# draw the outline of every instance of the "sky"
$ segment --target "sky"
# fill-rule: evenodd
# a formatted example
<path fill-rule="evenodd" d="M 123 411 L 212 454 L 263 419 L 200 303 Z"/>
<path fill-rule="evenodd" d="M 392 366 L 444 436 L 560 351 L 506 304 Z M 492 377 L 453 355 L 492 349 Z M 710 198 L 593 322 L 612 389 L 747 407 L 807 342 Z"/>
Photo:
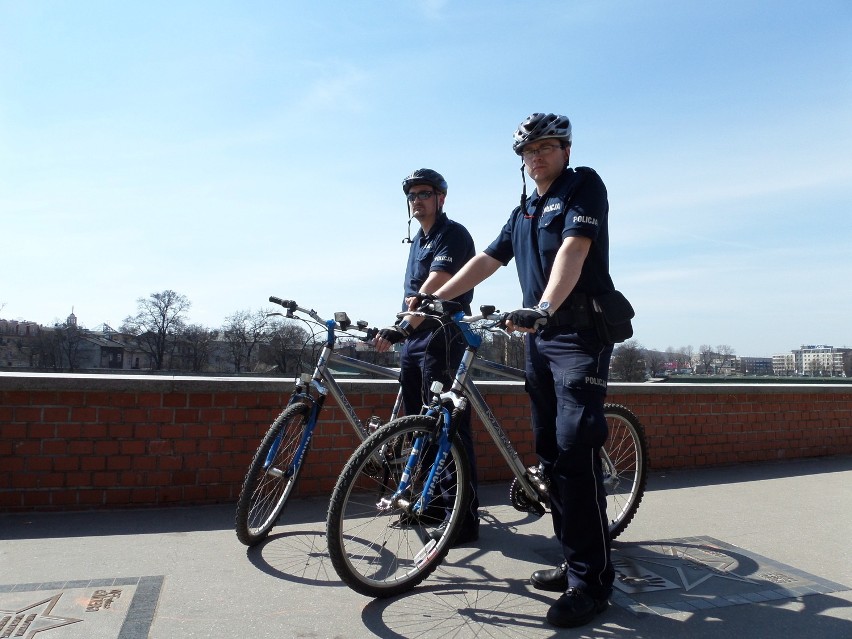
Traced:
<path fill-rule="evenodd" d="M 145 2 L 0 0 L 0 317 L 51 325 L 74 313 L 85 328 L 119 327 L 143 298 L 170 288 L 190 299 L 189 322 L 217 328 L 234 312 L 267 308 L 270 294 L 294 300 L 328 318 L 337 310 L 380 327 L 391 323 L 400 305 L 407 252 L 407 211 L 400 181 L 417 167 L 436 168 L 450 183 L 445 211 L 469 229 L 479 251 L 494 239 L 521 197 L 520 159 L 511 151 L 512 132 L 532 112 L 565 113 L 573 123 L 572 165 L 594 167 L 609 189 L 611 274 L 633 305 L 636 342 L 651 349 L 729 345 L 739 356 L 768 356 L 811 344 L 852 347 L 852 8 L 848 0 L 743 0 L 722 3 L 640 0 L 365 0 L 149 1 Z M 513 262 L 476 288 L 474 302 L 513 311 L 522 300 Z"/>

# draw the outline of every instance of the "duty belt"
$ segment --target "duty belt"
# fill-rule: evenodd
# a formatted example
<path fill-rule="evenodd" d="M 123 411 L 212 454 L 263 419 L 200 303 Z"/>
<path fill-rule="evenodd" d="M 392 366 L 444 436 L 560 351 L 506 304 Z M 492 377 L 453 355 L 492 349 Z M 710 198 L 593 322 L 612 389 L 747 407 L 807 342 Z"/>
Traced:
<path fill-rule="evenodd" d="M 572 294 L 548 320 L 545 328 L 573 328 L 579 330 L 590 328 L 593 326 L 590 303 L 586 294 Z"/>

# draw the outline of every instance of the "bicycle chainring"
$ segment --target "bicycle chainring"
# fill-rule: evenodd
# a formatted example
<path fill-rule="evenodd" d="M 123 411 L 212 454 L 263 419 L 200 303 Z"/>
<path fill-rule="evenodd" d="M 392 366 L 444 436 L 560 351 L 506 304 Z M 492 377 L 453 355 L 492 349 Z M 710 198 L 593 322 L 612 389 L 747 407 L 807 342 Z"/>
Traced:
<path fill-rule="evenodd" d="M 532 513 L 541 516 L 549 509 L 549 498 L 540 496 L 537 500 L 530 499 L 518 480 L 514 479 L 511 484 L 509 494 L 510 502 L 515 509 L 521 512 Z"/>

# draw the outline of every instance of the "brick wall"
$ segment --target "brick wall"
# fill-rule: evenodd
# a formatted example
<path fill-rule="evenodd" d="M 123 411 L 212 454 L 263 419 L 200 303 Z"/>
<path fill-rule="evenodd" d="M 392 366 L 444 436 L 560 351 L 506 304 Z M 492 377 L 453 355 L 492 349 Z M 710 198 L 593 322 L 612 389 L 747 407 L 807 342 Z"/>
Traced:
<path fill-rule="evenodd" d="M 259 441 L 289 395 L 290 383 L 279 379 L 136 376 L 49 375 L 0 373 L 0 510 L 38 510 L 235 502 L 246 470 Z M 611 384 L 609 401 L 630 407 L 646 428 L 652 468 L 658 470 L 852 453 L 852 385 Z M 357 440 L 339 407 L 329 400 L 299 484 L 298 495 L 328 495 Z M 527 397 L 519 383 L 481 383 L 480 389 L 526 463 L 534 464 Z M 384 381 L 342 383 L 360 419 L 386 414 L 395 397 L 395 384 Z M 481 424 L 474 418 L 480 481 L 503 481 L 509 478 L 506 466 Z"/>

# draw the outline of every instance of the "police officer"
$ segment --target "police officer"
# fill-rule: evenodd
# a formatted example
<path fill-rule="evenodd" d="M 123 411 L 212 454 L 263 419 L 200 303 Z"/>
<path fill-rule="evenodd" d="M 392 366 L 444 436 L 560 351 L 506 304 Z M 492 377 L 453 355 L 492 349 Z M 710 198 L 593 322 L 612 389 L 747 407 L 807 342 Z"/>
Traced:
<path fill-rule="evenodd" d="M 448 189 L 446 180 L 433 169 L 418 169 L 403 180 L 402 187 L 407 199 L 410 219 L 416 219 L 421 226 L 411 243 L 405 277 L 403 311 L 416 306 L 415 295 L 432 293 L 451 278 L 476 253 L 472 237 L 464 226 L 448 218 L 442 209 Z M 406 415 L 419 414 L 424 403 L 429 401 L 429 385 L 436 380 L 449 387 L 465 347 L 464 339 L 454 326 L 442 328 L 435 323 L 420 317 L 409 317 L 381 331 L 374 344 L 379 352 L 388 350 L 392 344 L 404 341 L 400 357 L 400 378 Z M 472 438 L 470 409 L 461 414 L 457 431 L 470 461 L 473 497 L 454 545 L 476 541 L 479 535 L 478 502 L 475 457 Z M 473 293 L 472 289 L 455 298 L 469 315 Z M 444 534 L 447 519 L 430 533 L 435 539 Z M 442 483 L 453 483 L 452 478 L 442 478 Z"/>
<path fill-rule="evenodd" d="M 526 333 L 526 389 L 530 397 L 535 449 L 550 485 L 552 521 L 564 560 L 557 568 L 537 571 L 529 578 L 534 588 L 563 593 L 547 612 L 547 620 L 555 626 L 572 627 L 586 624 L 606 609 L 614 581 L 600 453 L 607 436 L 604 404 L 612 346 L 601 343 L 590 315 L 589 296 L 614 289 L 608 270 L 608 204 L 606 188 L 597 174 L 589 168 L 569 168 L 572 134 L 570 120 L 563 115 L 534 113 L 521 123 L 514 135 L 513 150 L 522 157 L 522 168 L 536 184 L 535 192 L 527 199 L 525 179 L 521 205 L 514 210 L 496 240 L 472 259 L 456 276 L 433 293 L 440 298 L 452 298 L 482 281 L 514 257 L 523 295 L 523 307 L 509 314 L 508 328 Z"/>

